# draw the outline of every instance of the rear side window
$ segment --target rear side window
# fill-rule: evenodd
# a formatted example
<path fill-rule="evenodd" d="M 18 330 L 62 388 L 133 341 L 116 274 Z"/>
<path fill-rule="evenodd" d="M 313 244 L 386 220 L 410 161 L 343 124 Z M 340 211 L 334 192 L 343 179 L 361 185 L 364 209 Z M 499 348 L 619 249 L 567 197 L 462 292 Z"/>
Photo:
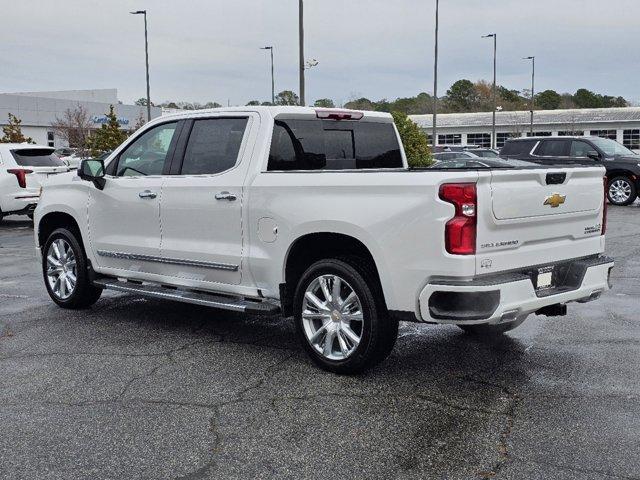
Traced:
<path fill-rule="evenodd" d="M 10 150 L 18 166 L 46 167 L 61 166 L 65 165 L 59 157 L 54 153 L 54 149 L 39 149 L 18 149 Z"/>
<path fill-rule="evenodd" d="M 550 157 L 568 156 L 570 148 L 570 141 L 566 140 L 545 140 L 547 141 L 542 141 L 535 151 L 535 155 L 539 156 Z"/>
<path fill-rule="evenodd" d="M 531 151 L 537 142 L 537 140 L 520 140 L 516 141 L 507 141 L 501 150 L 500 153 L 501 156 L 509 156 L 528 155 Z"/>
<path fill-rule="evenodd" d="M 247 124 L 248 118 L 217 118 L 196 120 L 190 134 L 182 165 L 181 174 L 185 175 L 216 174 L 234 167 L 237 161 L 242 141 Z"/>
<path fill-rule="evenodd" d="M 403 168 L 399 143 L 392 123 L 356 122 L 347 121 L 341 122 L 326 120 L 275 120 L 268 166 L 268 170 L 331 170 L 354 169 Z"/>

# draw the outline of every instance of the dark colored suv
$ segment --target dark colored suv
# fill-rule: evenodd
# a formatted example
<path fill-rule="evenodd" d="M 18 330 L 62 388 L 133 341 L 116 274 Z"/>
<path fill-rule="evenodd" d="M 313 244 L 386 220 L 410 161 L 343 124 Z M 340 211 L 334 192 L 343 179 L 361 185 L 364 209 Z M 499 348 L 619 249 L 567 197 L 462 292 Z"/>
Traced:
<path fill-rule="evenodd" d="M 640 156 L 613 140 L 597 137 L 533 137 L 507 140 L 499 155 L 505 159 L 518 159 L 546 165 L 592 165 L 597 162 L 605 166 L 608 180 L 607 193 L 609 201 L 616 205 L 631 205 L 637 197 L 640 190 Z"/>

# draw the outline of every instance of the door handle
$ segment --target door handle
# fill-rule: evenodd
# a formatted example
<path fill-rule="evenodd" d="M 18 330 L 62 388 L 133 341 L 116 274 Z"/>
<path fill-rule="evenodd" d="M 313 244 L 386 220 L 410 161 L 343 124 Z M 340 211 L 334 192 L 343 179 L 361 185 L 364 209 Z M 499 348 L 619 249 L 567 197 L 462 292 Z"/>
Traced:
<path fill-rule="evenodd" d="M 215 195 L 215 199 L 218 200 L 222 200 L 235 201 L 237 198 L 237 196 L 227 191 L 223 191 L 223 192 L 218 193 Z"/>
<path fill-rule="evenodd" d="M 143 191 L 138 194 L 141 199 L 147 199 L 145 198 L 153 199 L 157 197 L 157 195 L 156 193 L 149 190 L 144 190 L 146 191 Z"/>

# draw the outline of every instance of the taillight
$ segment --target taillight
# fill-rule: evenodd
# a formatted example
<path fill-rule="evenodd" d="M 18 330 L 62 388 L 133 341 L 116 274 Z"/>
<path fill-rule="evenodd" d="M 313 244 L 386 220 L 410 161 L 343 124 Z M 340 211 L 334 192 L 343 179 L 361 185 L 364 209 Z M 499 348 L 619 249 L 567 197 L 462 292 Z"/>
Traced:
<path fill-rule="evenodd" d="M 458 255 L 474 255 L 476 251 L 477 199 L 476 184 L 472 183 L 457 183 L 453 184 L 442 184 L 439 191 L 439 198 L 455 206 L 455 216 L 445 224 L 445 245 L 447 253 Z"/>
<path fill-rule="evenodd" d="M 607 211 L 608 195 L 607 197 L 608 189 L 608 180 L 606 176 L 603 178 L 604 190 L 603 207 L 603 211 L 602 226 L 601 235 L 605 235 L 606 231 L 607 217 Z"/>
<path fill-rule="evenodd" d="M 344 120 L 359 120 L 363 118 L 364 114 L 363 112 L 349 111 L 336 110 L 330 109 L 317 109 L 316 114 L 317 118 L 321 119 Z"/>
<path fill-rule="evenodd" d="M 20 188 L 26 188 L 26 175 L 34 172 L 32 170 L 24 169 L 8 169 L 7 171 L 8 173 L 16 175 Z"/>

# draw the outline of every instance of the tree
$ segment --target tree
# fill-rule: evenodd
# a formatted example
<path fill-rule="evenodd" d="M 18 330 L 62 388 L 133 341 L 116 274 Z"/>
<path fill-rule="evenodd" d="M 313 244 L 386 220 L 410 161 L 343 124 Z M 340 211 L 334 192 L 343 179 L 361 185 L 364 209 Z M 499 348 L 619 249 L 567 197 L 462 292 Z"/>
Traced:
<path fill-rule="evenodd" d="M 245 105 L 248 106 L 258 106 L 260 105 L 260 101 L 256 100 L 251 100 Z"/>
<path fill-rule="evenodd" d="M 328 108 L 335 108 L 335 105 L 332 99 L 324 98 L 315 101 L 314 104 L 315 107 Z"/>
<path fill-rule="evenodd" d="M 134 102 L 136 104 L 134 105 L 142 106 L 146 106 L 147 104 L 147 99 L 145 98 L 140 98 Z M 153 102 L 151 102 L 151 106 L 155 106 Z"/>
<path fill-rule="evenodd" d="M 0 139 L 0 143 L 35 143 L 31 137 L 25 137 L 22 133 L 21 128 L 21 124 L 22 120 L 18 118 L 14 115 L 12 113 L 8 113 L 8 124 L 2 127 L 3 136 Z"/>
<path fill-rule="evenodd" d="M 427 137 L 421 132 L 417 124 L 410 120 L 406 114 L 402 112 L 392 112 L 393 118 L 400 135 L 402 141 L 409 165 L 412 167 L 425 167 L 432 164 L 431 152 L 427 141 Z"/>
<path fill-rule="evenodd" d="M 73 109 L 66 109 L 61 118 L 57 116 L 51 125 L 55 135 L 65 140 L 69 146 L 80 149 L 81 156 L 87 148 L 87 143 L 92 125 L 86 108 L 79 104 Z"/>
<path fill-rule="evenodd" d="M 454 109 L 457 111 L 468 112 L 473 110 L 474 106 L 478 99 L 478 95 L 474 84 L 465 78 L 454 83 L 447 92 L 447 102 L 450 108 Z"/>
<path fill-rule="evenodd" d="M 112 150 L 119 146 L 128 136 L 126 132 L 120 128 L 120 125 L 114 110 L 114 106 L 110 105 L 108 114 L 106 114 L 107 122 L 101 125 L 101 128 L 97 130 L 89 137 L 88 143 L 92 156 L 97 156 L 104 152 Z"/>
<path fill-rule="evenodd" d="M 554 90 L 546 90 L 536 95 L 535 102 L 537 106 L 544 110 L 554 110 L 559 108 L 561 104 L 562 100 L 562 96 Z"/>
<path fill-rule="evenodd" d="M 298 95 L 293 92 L 294 91 L 286 90 L 277 94 L 275 98 L 275 105 L 281 105 L 285 106 L 290 105 L 299 105 L 299 99 Z"/>
<path fill-rule="evenodd" d="M 129 134 L 133 133 L 145 125 L 146 121 L 142 111 L 140 111 L 136 121 L 136 123 L 130 131 Z"/>
<path fill-rule="evenodd" d="M 352 100 L 348 102 L 344 105 L 346 109 L 363 110 L 375 110 L 375 104 L 370 100 L 366 98 L 362 97 L 362 98 Z"/>
<path fill-rule="evenodd" d="M 604 106 L 604 102 L 602 96 L 583 88 L 577 90 L 573 97 L 574 102 L 578 108 L 601 108 Z"/>

